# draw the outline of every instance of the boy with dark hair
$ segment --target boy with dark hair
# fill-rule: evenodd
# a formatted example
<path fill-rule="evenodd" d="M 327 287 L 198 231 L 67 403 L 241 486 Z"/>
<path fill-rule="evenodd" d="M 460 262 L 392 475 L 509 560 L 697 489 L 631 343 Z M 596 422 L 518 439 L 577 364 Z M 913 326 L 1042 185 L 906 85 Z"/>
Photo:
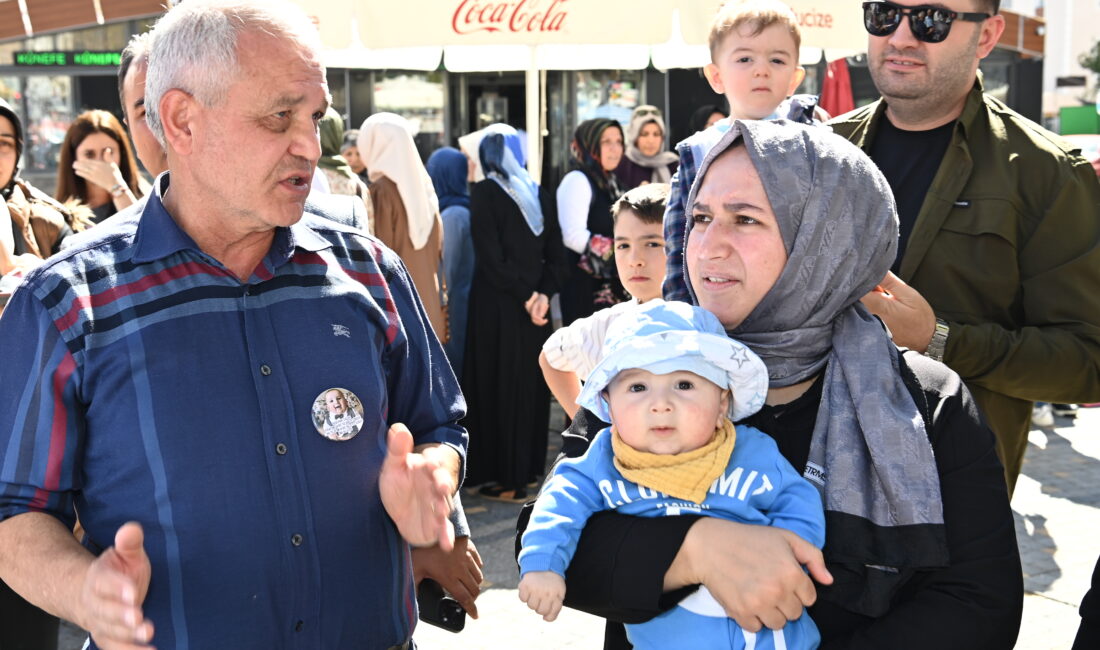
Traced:
<path fill-rule="evenodd" d="M 619 277 L 632 299 L 601 310 L 554 332 L 544 344 L 539 360 L 546 383 L 569 417 L 573 417 L 578 409 L 576 401 L 581 389 L 580 377 L 587 376 L 598 360 L 607 328 L 616 317 L 650 301 L 660 299 L 665 269 L 665 242 L 662 233 L 662 222 L 670 187 L 662 183 L 650 183 L 631 190 L 620 197 L 612 207 L 614 258 Z"/>

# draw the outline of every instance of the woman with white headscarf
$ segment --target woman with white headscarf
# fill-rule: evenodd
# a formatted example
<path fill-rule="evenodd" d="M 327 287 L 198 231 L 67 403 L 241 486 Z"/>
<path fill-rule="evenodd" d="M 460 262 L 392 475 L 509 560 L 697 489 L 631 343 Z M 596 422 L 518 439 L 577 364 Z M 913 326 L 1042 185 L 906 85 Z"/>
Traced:
<path fill-rule="evenodd" d="M 615 171 L 624 191 L 652 182 L 669 183 L 678 163 L 677 155 L 667 149 L 665 138 L 667 131 L 660 109 L 650 105 L 635 107 L 626 135 L 625 154 Z"/>
<path fill-rule="evenodd" d="M 470 297 L 462 382 L 468 414 L 464 424 L 472 435 L 466 478 L 467 485 L 483 484 L 481 495 L 509 501 L 526 500 L 526 485 L 544 473 L 549 422 L 549 393 L 538 364 L 539 351 L 549 334 L 549 298 L 558 291 L 565 277 L 564 252 L 553 202 L 530 177 L 522 165 L 522 152 L 516 131 L 505 125 L 494 125 L 484 133 L 477 151 L 485 179 L 474 185 L 470 197 L 471 231 L 475 252 L 475 272 Z"/>
<path fill-rule="evenodd" d="M 402 117 L 392 113 L 378 113 L 366 118 L 359 132 L 358 149 L 370 175 L 371 185 L 369 190 L 373 211 L 375 235 L 386 245 L 397 253 L 407 267 L 437 337 L 444 343 L 447 339 L 447 329 L 442 297 L 444 289 L 440 280 L 440 266 L 443 248 L 443 230 L 437 198 L 430 177 L 421 161 L 411 135 L 411 125 Z"/>

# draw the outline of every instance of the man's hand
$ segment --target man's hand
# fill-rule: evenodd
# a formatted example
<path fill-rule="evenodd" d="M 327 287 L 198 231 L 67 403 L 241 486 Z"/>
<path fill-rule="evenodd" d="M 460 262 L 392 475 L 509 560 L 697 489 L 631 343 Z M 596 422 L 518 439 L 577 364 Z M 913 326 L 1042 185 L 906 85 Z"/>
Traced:
<path fill-rule="evenodd" d="M 692 584 L 703 584 L 726 611 L 741 627 L 751 632 L 757 632 L 763 627 L 778 629 L 801 616 L 803 607 L 813 605 L 817 593 L 810 576 L 822 584 L 831 584 L 833 579 L 825 566 L 821 551 L 792 532 L 780 528 L 744 524 L 708 517 L 700 520 L 692 526 L 669 572 L 685 569 L 683 584 L 670 584 L 666 575 L 666 588 Z M 803 564 L 810 571 L 809 577 L 803 570 Z"/>
<path fill-rule="evenodd" d="M 889 329 L 896 345 L 908 348 L 921 353 L 925 352 L 935 331 L 936 317 L 932 308 L 919 292 L 907 284 L 891 272 L 887 273 L 880 285 L 863 297 L 861 301 L 871 313 L 879 317 Z"/>
<path fill-rule="evenodd" d="M 73 162 L 73 170 L 78 176 L 108 191 L 117 185 L 126 185 L 119 167 L 113 162 L 85 159 Z"/>
<path fill-rule="evenodd" d="M 455 538 L 453 551 L 445 552 L 438 545 L 412 549 L 412 559 L 415 583 L 419 584 L 425 578 L 434 579 L 475 619 L 479 618 L 475 601 L 480 593 L 480 587 L 483 577 L 482 569 L 483 563 L 473 542 L 466 536 Z"/>
<path fill-rule="evenodd" d="M 454 547 L 454 530 L 448 518 L 452 508 L 451 501 L 456 485 L 444 454 L 456 454 L 448 447 L 433 447 L 424 449 L 422 453 L 414 453 L 412 435 L 403 424 L 398 423 L 391 426 L 387 435 L 388 452 L 379 477 L 380 493 L 383 505 L 404 539 L 412 545 L 423 546 L 438 543 L 443 551 L 450 552 Z"/>
<path fill-rule="evenodd" d="M 99 647 L 105 650 L 131 650 L 148 647 L 154 631 L 152 622 L 144 618 L 141 607 L 148 590 L 151 574 L 149 559 L 143 548 L 143 530 L 139 524 L 131 522 L 124 525 L 117 531 L 114 546 L 108 549 L 92 562 L 85 574 L 80 599 L 81 618 L 79 622 L 89 633 Z"/>
<path fill-rule="evenodd" d="M 519 584 L 519 597 L 531 609 L 542 615 L 545 621 L 550 622 L 554 621 L 561 610 L 566 590 L 566 586 L 564 578 L 554 572 L 546 571 L 534 571 L 524 574 Z"/>

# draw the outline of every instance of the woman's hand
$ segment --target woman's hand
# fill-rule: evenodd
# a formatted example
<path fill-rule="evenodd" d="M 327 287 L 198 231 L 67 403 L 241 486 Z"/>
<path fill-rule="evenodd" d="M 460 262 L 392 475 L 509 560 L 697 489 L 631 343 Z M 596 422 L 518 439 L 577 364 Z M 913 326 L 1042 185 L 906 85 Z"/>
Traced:
<path fill-rule="evenodd" d="M 526 302 L 524 306 L 530 317 L 533 324 L 537 326 L 541 326 L 545 325 L 549 322 L 547 315 L 549 308 L 549 299 L 546 295 L 535 291 L 532 295 Z"/>
<path fill-rule="evenodd" d="M 763 627 L 778 629 L 801 616 L 803 607 L 812 605 L 816 598 L 816 591 L 811 577 L 823 584 L 832 584 L 832 577 L 826 569 L 821 551 L 792 532 L 780 528 L 738 523 L 706 516 L 693 525 L 665 578 L 665 589 L 670 590 L 692 584 L 703 584 L 726 611 L 745 630 L 756 633 Z M 802 569 L 803 564 L 809 571 L 809 575 Z"/>
<path fill-rule="evenodd" d="M 73 162 L 73 170 L 78 176 L 100 187 L 109 192 L 119 185 L 127 187 L 120 169 L 114 162 L 84 159 Z"/>
<path fill-rule="evenodd" d="M 479 587 L 483 578 L 482 568 L 483 562 L 472 540 L 468 536 L 455 538 L 453 551 L 445 552 L 437 545 L 412 549 L 412 557 L 415 584 L 419 584 L 424 578 L 430 578 L 439 583 L 475 620 L 479 617 L 475 601 L 481 591 Z"/>

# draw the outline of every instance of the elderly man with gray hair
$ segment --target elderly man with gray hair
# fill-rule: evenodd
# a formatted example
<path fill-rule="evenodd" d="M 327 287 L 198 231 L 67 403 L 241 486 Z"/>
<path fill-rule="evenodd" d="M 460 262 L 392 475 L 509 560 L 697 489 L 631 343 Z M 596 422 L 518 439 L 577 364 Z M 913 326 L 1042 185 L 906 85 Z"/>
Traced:
<path fill-rule="evenodd" d="M 166 151 L 168 166 L 143 209 L 105 223 L 30 274 L 13 296 L 0 325 L 0 449 L 0 578 L 31 602 L 90 631 L 92 648 L 345 648 L 408 648 L 416 615 L 408 545 L 454 544 L 447 516 L 465 459 L 466 433 L 457 423 L 466 408 L 405 268 L 395 254 L 361 231 L 302 212 L 320 150 L 316 125 L 330 101 L 315 31 L 301 11 L 281 3 L 187 1 L 170 10 L 154 29 L 145 91 L 148 126 Z M 364 423 L 355 435 L 336 441 L 317 432 L 312 418 L 317 397 L 335 388 L 357 399 Z M 86 532 L 82 547 L 69 532 L 77 512 Z"/>

